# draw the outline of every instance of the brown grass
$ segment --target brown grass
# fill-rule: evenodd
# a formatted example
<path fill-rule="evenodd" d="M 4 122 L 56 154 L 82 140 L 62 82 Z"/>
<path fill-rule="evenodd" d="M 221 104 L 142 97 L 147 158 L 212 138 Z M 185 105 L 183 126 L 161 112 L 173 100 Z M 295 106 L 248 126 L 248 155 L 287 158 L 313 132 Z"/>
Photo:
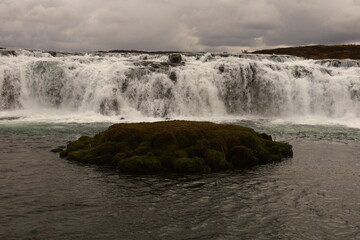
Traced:
<path fill-rule="evenodd" d="M 252 53 L 259 54 L 269 54 L 286 55 L 290 55 L 307 58 L 312 59 L 360 59 L 360 45 L 317 45 L 313 46 L 303 46 L 297 47 L 281 48 L 273 49 L 259 50 Z"/>

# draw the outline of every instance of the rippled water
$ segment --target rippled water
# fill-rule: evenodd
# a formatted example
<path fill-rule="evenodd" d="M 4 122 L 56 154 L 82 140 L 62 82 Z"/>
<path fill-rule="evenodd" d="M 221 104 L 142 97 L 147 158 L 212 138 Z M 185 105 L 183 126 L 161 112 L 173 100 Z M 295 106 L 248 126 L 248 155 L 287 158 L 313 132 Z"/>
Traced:
<path fill-rule="evenodd" d="M 294 158 L 279 163 L 260 166 L 246 171 L 192 175 L 134 176 L 120 174 L 115 171 L 90 165 L 82 165 L 61 159 L 48 151 L 52 148 L 61 145 L 83 134 L 91 135 L 106 128 L 109 124 L 58 124 L 9 122 L 0 124 L 0 239 L 263 239 L 360 239 L 360 175 L 359 142 L 360 130 L 334 126 L 276 125 L 265 122 L 242 121 L 241 123 L 272 134 L 278 140 L 286 140 L 292 142 L 294 149 Z"/>

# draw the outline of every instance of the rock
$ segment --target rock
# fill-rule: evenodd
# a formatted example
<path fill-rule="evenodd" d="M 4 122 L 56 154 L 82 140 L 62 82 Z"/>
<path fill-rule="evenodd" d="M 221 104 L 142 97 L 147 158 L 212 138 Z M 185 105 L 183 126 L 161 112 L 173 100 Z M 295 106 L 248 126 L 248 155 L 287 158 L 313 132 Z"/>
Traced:
<path fill-rule="evenodd" d="M 218 69 L 219 69 L 219 72 L 222 73 L 225 71 L 225 66 L 222 64 L 221 64 Z"/>
<path fill-rule="evenodd" d="M 15 50 L 1 49 L 0 50 L 0 56 L 17 56 L 17 54 Z"/>
<path fill-rule="evenodd" d="M 240 145 L 234 147 L 230 150 L 229 155 L 228 157 L 230 162 L 232 163 L 234 167 L 239 168 L 241 168 L 251 166 L 256 164 L 257 163 L 257 159 L 254 155 L 253 150 L 245 146 Z"/>
<path fill-rule="evenodd" d="M 55 153 L 59 153 L 65 150 L 63 149 L 66 147 L 58 147 L 49 151 L 51 151 L 51 152 Z"/>
<path fill-rule="evenodd" d="M 0 121 L 3 121 L 7 120 L 5 121 L 13 120 L 17 120 L 23 118 L 21 117 L 14 116 L 14 117 L 9 116 L 11 117 L 0 117 Z"/>
<path fill-rule="evenodd" d="M 210 167 L 214 169 L 228 169 L 232 168 L 231 164 L 226 160 L 226 157 L 224 153 L 216 150 L 211 149 L 207 149 L 204 155 L 204 160 L 206 164 Z"/>
<path fill-rule="evenodd" d="M 272 139 L 271 135 L 269 135 L 265 133 L 261 133 L 260 136 L 262 138 L 267 140 L 272 141 Z"/>
<path fill-rule="evenodd" d="M 202 172 L 205 170 L 205 167 L 203 159 L 198 157 L 188 158 L 185 157 L 181 158 L 176 158 L 172 161 L 171 168 L 173 170 L 177 172 L 185 173 L 189 173 Z"/>
<path fill-rule="evenodd" d="M 171 63 L 177 64 L 181 63 L 182 59 L 182 58 L 181 54 L 175 53 L 174 54 L 170 54 L 168 58 L 170 58 L 167 60 Z"/>
<path fill-rule="evenodd" d="M 125 123 L 115 124 L 105 131 L 98 134 L 93 137 L 82 137 L 75 141 L 69 143 L 63 151 L 58 150 L 61 157 L 66 157 L 67 159 L 86 163 L 105 164 L 112 166 L 122 172 L 139 173 L 148 173 L 170 171 L 187 173 L 216 171 L 236 168 L 241 169 L 274 161 L 279 161 L 284 158 L 292 156 L 292 146 L 286 143 L 270 141 L 270 136 L 258 133 L 252 129 L 236 125 L 218 124 L 207 122 L 179 121 L 165 121 L 152 123 Z"/>
<path fill-rule="evenodd" d="M 177 77 L 176 72 L 172 71 L 171 73 L 170 71 L 169 77 L 175 84 L 177 81 Z"/>
<path fill-rule="evenodd" d="M 131 173 L 150 173 L 157 172 L 162 170 L 162 166 L 161 163 L 158 158 L 155 157 L 150 155 L 138 156 L 135 155 L 130 157 L 119 160 L 117 167 L 120 171 Z"/>

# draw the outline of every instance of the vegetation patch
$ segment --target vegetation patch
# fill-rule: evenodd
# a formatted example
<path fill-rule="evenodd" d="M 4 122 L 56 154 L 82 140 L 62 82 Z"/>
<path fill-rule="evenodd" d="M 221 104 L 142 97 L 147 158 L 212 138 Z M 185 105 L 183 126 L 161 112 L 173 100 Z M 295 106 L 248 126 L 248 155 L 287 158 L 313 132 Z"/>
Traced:
<path fill-rule="evenodd" d="M 221 124 L 206 122 L 184 121 L 165 121 L 167 122 L 144 123 L 126 123 L 116 124 L 93 137 L 83 136 L 77 140 L 69 143 L 65 149 L 55 149 L 54 152 L 59 152 L 61 157 L 80 162 L 111 165 L 123 172 L 145 174 L 166 171 L 189 173 L 247 168 L 252 166 L 281 160 L 292 156 L 292 146 L 287 143 L 272 141 L 272 137 L 264 133 L 257 133 L 253 129 L 237 125 Z"/>
<path fill-rule="evenodd" d="M 252 53 L 259 54 L 271 54 L 290 55 L 307 58 L 314 59 L 360 59 L 360 45 L 315 45 L 313 46 L 303 46 L 297 47 L 281 48 L 273 49 L 259 50 Z"/>

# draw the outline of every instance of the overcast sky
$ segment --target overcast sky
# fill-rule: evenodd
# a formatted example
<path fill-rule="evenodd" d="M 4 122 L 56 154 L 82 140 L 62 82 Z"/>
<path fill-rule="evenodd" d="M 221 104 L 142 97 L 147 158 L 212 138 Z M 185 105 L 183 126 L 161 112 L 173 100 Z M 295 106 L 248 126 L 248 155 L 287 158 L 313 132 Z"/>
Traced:
<path fill-rule="evenodd" d="M 0 47 L 26 48 L 49 50 L 83 51 L 121 49 L 207 51 L 239 51 L 243 49 L 255 49 L 282 46 L 318 44 L 332 44 L 360 42 L 360 0 L 0 0 Z"/>

